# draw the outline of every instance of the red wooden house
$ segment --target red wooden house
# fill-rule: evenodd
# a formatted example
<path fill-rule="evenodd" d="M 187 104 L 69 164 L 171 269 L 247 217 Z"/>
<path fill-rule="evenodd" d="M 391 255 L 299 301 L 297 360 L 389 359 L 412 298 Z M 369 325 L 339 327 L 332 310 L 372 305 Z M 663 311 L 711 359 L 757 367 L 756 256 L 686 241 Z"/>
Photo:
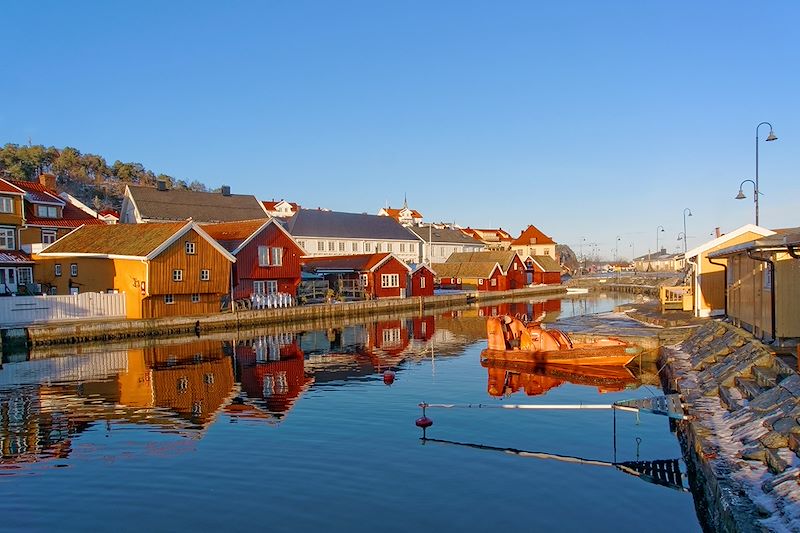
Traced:
<path fill-rule="evenodd" d="M 456 290 L 467 289 L 482 291 L 496 291 L 505 290 L 506 284 L 506 279 L 500 266 L 497 262 L 449 262 L 432 265 L 436 272 L 439 286 L 443 289 L 452 289 Z"/>
<path fill-rule="evenodd" d="M 367 298 L 403 297 L 407 295 L 407 282 L 410 269 L 406 264 L 391 253 L 378 253 L 357 255 L 335 256 L 307 257 L 303 259 L 303 271 L 324 276 L 331 282 L 337 279 L 348 280 L 361 280 Z"/>
<path fill-rule="evenodd" d="M 430 296 L 434 294 L 434 284 L 435 272 L 428 266 L 424 264 L 420 264 L 413 268 L 410 277 L 408 294 L 411 296 Z"/>
<path fill-rule="evenodd" d="M 532 272 L 532 282 L 535 284 L 561 284 L 561 268 L 558 262 L 551 256 L 538 255 L 536 256 L 529 256 L 525 263 L 530 272 Z"/>
<path fill-rule="evenodd" d="M 525 265 L 515 251 L 482 251 L 480 252 L 470 252 L 454 253 L 450 255 L 445 264 L 461 263 L 465 265 L 474 264 L 477 271 L 472 273 L 472 277 L 482 278 L 489 283 L 489 287 L 482 287 L 479 280 L 477 286 L 478 290 L 496 290 L 500 291 L 521 288 L 527 285 Z M 489 267 L 484 265 L 497 263 L 500 269 L 500 276 L 491 271 L 490 277 L 484 270 Z M 477 268 L 482 262 L 484 267 Z M 468 276 L 459 276 L 463 279 Z M 437 272 L 440 267 L 436 266 Z"/>
<path fill-rule="evenodd" d="M 266 294 L 283 293 L 295 296 L 301 277 L 301 258 L 304 254 L 302 249 L 281 225 L 273 219 L 257 219 L 253 220 L 203 225 L 205 231 L 236 258 L 233 277 L 234 298 L 247 298 L 254 294 Z"/>

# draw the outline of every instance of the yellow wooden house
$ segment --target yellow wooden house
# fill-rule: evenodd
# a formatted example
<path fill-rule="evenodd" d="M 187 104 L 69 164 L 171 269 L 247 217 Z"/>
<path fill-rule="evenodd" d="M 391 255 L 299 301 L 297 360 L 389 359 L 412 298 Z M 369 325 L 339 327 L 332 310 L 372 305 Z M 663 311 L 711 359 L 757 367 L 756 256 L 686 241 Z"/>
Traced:
<path fill-rule="evenodd" d="M 780 231 L 772 236 L 725 248 L 709 254 L 709 259 L 725 264 L 726 292 L 725 308 L 727 316 L 737 325 L 746 329 L 763 340 L 776 340 L 782 342 L 786 340 L 800 338 L 800 228 Z"/>
<path fill-rule="evenodd" d="M 33 256 L 36 279 L 52 294 L 72 294 L 80 292 L 120 292 L 126 295 L 126 313 L 129 318 L 152 318 L 172 316 L 210 314 L 219 311 L 221 299 L 230 292 L 231 268 L 236 259 L 195 223 L 188 221 L 172 223 L 134 225 L 130 224 L 83 226 L 63 237 Z"/>
<path fill-rule="evenodd" d="M 725 311 L 725 263 L 708 257 L 712 253 L 725 248 L 776 234 L 772 231 L 752 224 L 747 224 L 690 250 L 685 255 L 686 261 L 691 269 L 691 289 L 693 297 L 693 306 L 695 317 L 705 317 L 723 315 Z"/>

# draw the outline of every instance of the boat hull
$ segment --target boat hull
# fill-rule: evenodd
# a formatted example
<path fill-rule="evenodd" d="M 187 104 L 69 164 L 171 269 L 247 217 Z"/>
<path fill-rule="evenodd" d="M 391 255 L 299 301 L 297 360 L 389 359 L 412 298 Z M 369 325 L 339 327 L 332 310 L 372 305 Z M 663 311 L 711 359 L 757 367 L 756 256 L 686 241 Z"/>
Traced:
<path fill-rule="evenodd" d="M 550 351 L 527 351 L 514 349 L 508 350 L 502 350 L 486 349 L 481 352 L 481 361 L 503 361 L 533 364 L 580 365 L 597 366 L 605 366 L 610 365 L 625 366 L 640 354 L 642 350 L 632 346 L 615 344 L 605 345 L 598 343 L 590 344 L 576 344 L 570 349 Z"/>

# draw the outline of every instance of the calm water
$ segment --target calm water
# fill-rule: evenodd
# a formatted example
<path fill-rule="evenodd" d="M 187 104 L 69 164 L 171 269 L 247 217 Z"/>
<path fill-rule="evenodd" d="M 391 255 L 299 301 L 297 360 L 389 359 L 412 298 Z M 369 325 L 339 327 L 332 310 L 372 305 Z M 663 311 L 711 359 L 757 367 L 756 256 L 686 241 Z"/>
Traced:
<path fill-rule="evenodd" d="M 158 344 L 132 349 L 75 350 L 53 357 L 4 363 L 0 375 L 0 511 L 0 530 L 234 530 L 253 527 L 275 531 L 334 530 L 373 531 L 446 530 L 481 531 L 507 528 L 519 531 L 699 531 L 691 494 L 648 483 L 612 467 L 527 457 L 460 445 L 420 441 L 418 403 L 603 403 L 660 393 L 630 373 L 571 376 L 482 368 L 478 355 L 485 346 L 483 315 L 508 310 L 553 318 L 611 310 L 616 300 L 597 297 L 450 312 L 436 317 L 398 319 L 319 331 L 272 334 L 253 332 L 244 335 Z M 427 412 L 435 422 L 427 437 L 450 441 L 529 450 L 606 461 L 614 460 L 614 437 L 611 411 L 545 411 L 441 409 Z M 680 458 L 680 449 L 665 417 L 617 413 L 616 450 L 618 461 Z M 397 372 L 392 385 L 384 384 L 385 370 Z"/>

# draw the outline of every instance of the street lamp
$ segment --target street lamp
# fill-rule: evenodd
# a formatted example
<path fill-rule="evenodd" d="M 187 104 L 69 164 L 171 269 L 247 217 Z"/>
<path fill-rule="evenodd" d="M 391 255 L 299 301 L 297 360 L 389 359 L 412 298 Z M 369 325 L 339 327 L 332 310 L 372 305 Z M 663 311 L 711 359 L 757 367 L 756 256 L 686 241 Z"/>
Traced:
<path fill-rule="evenodd" d="M 619 236 L 616 237 L 615 245 L 614 262 L 616 263 L 618 260 L 618 244 L 620 240 L 621 242 L 621 237 Z"/>
<path fill-rule="evenodd" d="M 756 208 L 756 226 L 759 222 L 758 194 L 760 194 L 759 181 L 759 134 L 758 136 L 759 127 L 763 125 L 768 125 L 770 129 L 768 136 L 765 140 L 768 141 L 774 141 L 779 138 L 774 133 L 772 125 L 768 122 L 761 122 L 756 127 L 756 138 L 755 142 L 756 144 L 756 167 L 754 189 Z"/>
<path fill-rule="evenodd" d="M 740 187 L 737 195 L 735 199 L 739 200 L 747 198 L 742 189 L 744 183 L 749 182 L 753 184 L 754 190 L 754 199 L 756 215 L 756 226 L 758 223 L 758 197 L 760 193 L 757 188 L 756 182 L 749 179 L 745 179 L 740 183 Z"/>
<path fill-rule="evenodd" d="M 665 230 L 663 226 L 659 225 L 657 228 L 656 235 L 656 254 L 657 256 L 660 252 L 659 243 L 659 232 L 664 232 Z"/>
<path fill-rule="evenodd" d="M 692 212 L 689 208 L 685 208 L 683 211 L 683 221 L 684 229 L 683 233 L 684 249 L 684 254 L 686 254 L 687 250 L 687 242 L 686 221 L 687 214 L 688 212 L 688 216 L 692 216 Z"/>

